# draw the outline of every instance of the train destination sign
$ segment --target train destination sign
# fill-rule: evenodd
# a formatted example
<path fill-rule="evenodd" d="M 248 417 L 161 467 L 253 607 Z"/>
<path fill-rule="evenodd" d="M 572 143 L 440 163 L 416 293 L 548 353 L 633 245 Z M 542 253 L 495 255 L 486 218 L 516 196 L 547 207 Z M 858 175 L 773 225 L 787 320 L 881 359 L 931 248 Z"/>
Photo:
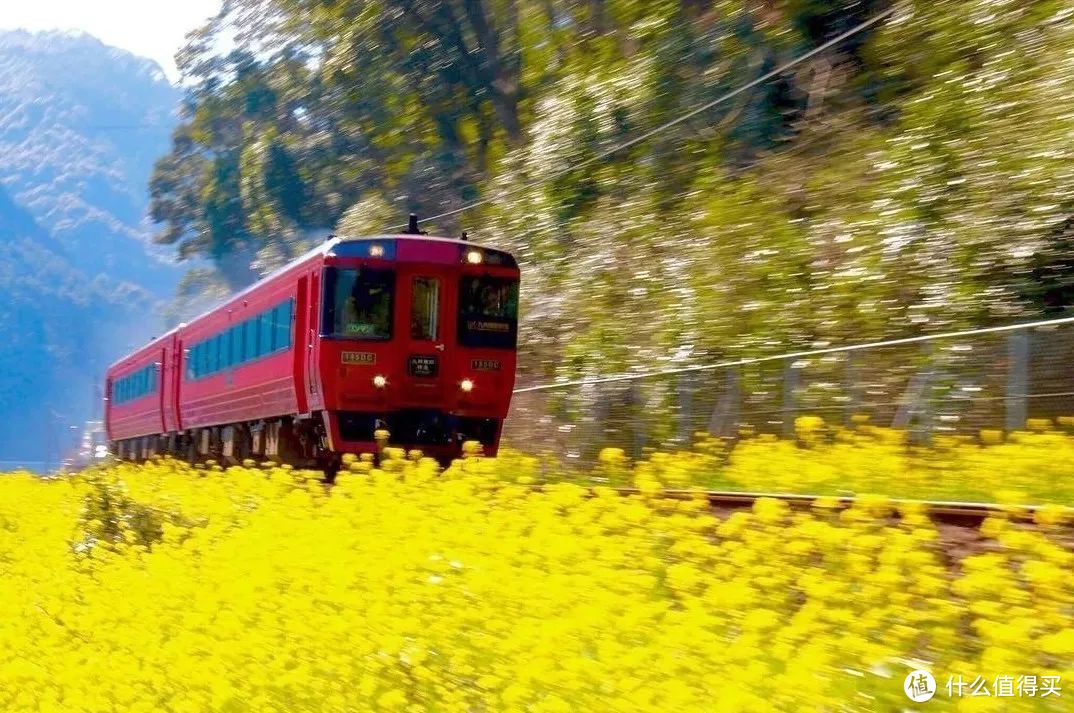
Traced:
<path fill-rule="evenodd" d="M 499 360 L 487 359 L 473 359 L 471 362 L 471 369 L 478 371 L 497 371 L 501 369 L 501 363 Z"/>
<path fill-rule="evenodd" d="M 408 371 L 411 376 L 424 377 L 435 377 L 438 372 L 438 359 L 434 356 L 424 356 L 414 355 L 409 357 L 408 364 Z"/>
<path fill-rule="evenodd" d="M 511 325 L 507 322 L 484 320 L 468 320 L 466 324 L 468 329 L 478 331 L 501 332 L 511 332 Z"/>

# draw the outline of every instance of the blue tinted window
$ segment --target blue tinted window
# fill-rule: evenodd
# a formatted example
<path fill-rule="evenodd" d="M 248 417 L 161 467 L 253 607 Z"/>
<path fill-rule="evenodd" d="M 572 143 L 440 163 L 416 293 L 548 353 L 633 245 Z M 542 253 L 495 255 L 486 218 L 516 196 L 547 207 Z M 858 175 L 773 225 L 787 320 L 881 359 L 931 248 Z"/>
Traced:
<path fill-rule="evenodd" d="M 241 322 L 229 328 L 228 333 L 231 346 L 232 364 L 236 366 L 242 363 L 245 356 Z"/>
<path fill-rule="evenodd" d="M 275 308 L 273 350 L 280 350 L 290 348 L 291 340 L 292 300 L 288 299 Z"/>
<path fill-rule="evenodd" d="M 273 339 L 274 335 L 273 322 L 274 310 L 269 310 L 262 313 L 259 317 L 259 354 L 264 355 L 269 354 L 273 352 Z"/>
<path fill-rule="evenodd" d="M 218 356 L 218 360 L 216 370 L 217 372 L 227 369 L 230 365 L 231 360 L 229 336 L 226 330 L 214 336 L 215 349 Z"/>
<path fill-rule="evenodd" d="M 247 361 L 251 360 L 257 357 L 258 342 L 257 325 L 256 319 L 249 319 L 244 322 L 245 346 L 245 356 Z"/>

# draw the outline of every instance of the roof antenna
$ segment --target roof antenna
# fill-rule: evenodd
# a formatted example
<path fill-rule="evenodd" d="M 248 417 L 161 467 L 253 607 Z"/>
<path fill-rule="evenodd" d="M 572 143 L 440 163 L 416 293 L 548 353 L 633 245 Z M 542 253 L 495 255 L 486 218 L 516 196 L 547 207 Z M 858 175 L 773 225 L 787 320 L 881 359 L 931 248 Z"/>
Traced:
<path fill-rule="evenodd" d="M 461 240 L 465 242 L 466 241 L 468 241 L 468 235 L 466 231 L 463 231 L 461 236 Z"/>
<path fill-rule="evenodd" d="M 404 234 L 419 235 L 427 234 L 425 232 L 420 230 L 418 224 L 418 218 L 416 214 L 412 213 L 409 216 L 409 220 L 408 227 Z"/>

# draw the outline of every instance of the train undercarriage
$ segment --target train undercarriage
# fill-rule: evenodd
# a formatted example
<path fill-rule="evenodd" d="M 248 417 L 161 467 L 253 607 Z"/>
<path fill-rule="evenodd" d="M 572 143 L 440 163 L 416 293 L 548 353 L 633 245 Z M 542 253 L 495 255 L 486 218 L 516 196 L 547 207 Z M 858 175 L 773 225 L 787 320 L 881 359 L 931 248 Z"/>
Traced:
<path fill-rule="evenodd" d="M 344 453 L 371 453 L 377 456 L 385 443 L 410 450 L 417 449 L 445 466 L 460 455 L 463 443 L 468 440 L 478 441 L 489 453 L 498 442 L 500 420 L 488 418 L 460 418 L 433 411 L 410 410 L 381 415 L 356 412 L 340 412 L 334 415 L 342 441 L 334 443 L 324 414 L 314 414 L 306 418 L 285 417 L 194 429 L 166 435 L 147 436 L 117 441 L 111 444 L 111 453 L 121 460 L 139 462 L 166 455 L 194 464 L 212 460 L 223 466 L 239 465 L 248 460 L 286 463 L 294 467 L 322 470 L 330 481 L 339 469 Z M 386 440 L 378 439 L 378 432 L 388 435 Z"/>

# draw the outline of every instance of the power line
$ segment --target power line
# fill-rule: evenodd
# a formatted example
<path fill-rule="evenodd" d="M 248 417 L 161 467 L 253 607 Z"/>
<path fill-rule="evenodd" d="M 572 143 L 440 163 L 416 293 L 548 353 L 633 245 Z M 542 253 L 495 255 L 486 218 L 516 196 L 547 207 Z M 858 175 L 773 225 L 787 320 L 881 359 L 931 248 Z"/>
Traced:
<path fill-rule="evenodd" d="M 1061 318 L 993 327 L 964 330 L 834 347 L 800 351 L 760 357 L 745 358 L 715 363 L 633 374 L 623 374 L 604 377 L 559 382 L 515 389 L 513 394 L 554 390 L 565 388 L 626 381 L 634 381 L 680 374 L 715 370 L 724 368 L 768 362 L 803 358 L 924 342 L 1014 331 L 1074 323 L 1074 317 Z"/>
<path fill-rule="evenodd" d="M 648 139 L 699 114 L 717 106 L 779 75 L 891 16 L 899 8 L 891 7 L 807 52 L 785 63 L 757 78 L 725 94 L 638 136 L 615 146 L 579 163 L 571 165 L 553 173 L 547 180 L 553 181 L 569 173 L 603 160 L 608 157 Z M 530 187 L 521 186 L 424 219 L 429 222 L 452 216 L 472 209 L 516 194 Z M 407 223 L 386 228 L 390 232 L 407 228 Z"/>

